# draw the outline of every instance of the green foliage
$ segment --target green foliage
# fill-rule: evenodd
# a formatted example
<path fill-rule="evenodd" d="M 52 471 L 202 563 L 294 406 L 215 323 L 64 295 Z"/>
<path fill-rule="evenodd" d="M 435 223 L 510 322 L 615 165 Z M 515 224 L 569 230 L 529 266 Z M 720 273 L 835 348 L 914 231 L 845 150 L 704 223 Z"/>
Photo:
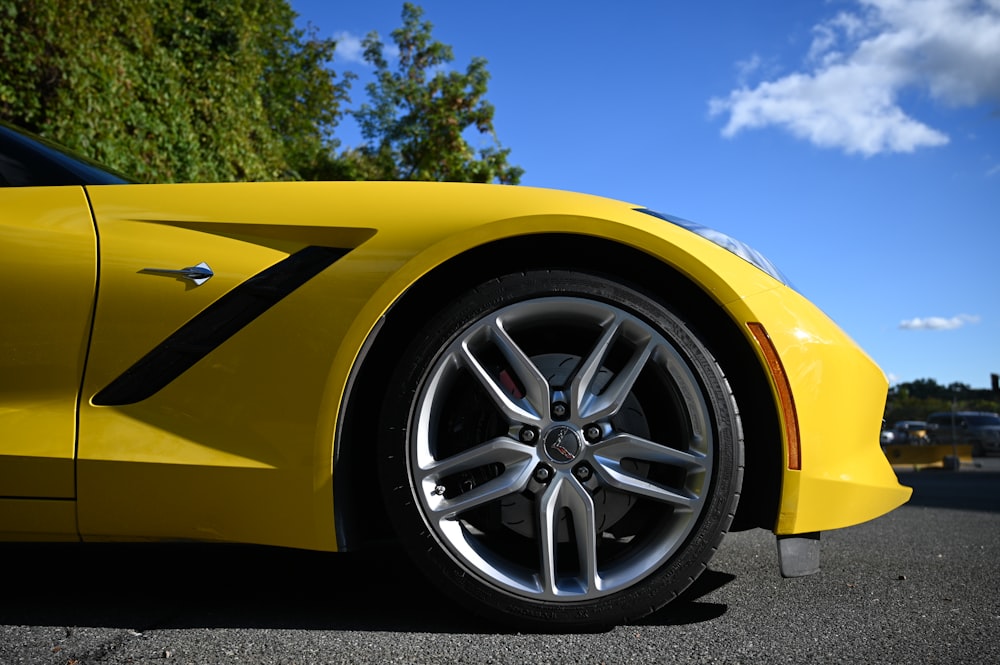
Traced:
<path fill-rule="evenodd" d="M 366 87 L 370 101 L 354 112 L 366 142 L 360 149 L 344 152 L 341 163 L 348 178 L 389 180 L 441 180 L 445 181 L 518 183 L 524 170 L 508 164 L 509 149 L 499 148 L 493 125 L 494 107 L 484 100 L 489 76 L 484 59 L 474 58 L 463 73 L 447 68 L 454 58 L 451 47 L 431 38 L 431 23 L 422 20 L 422 9 L 407 2 L 402 11 L 403 26 L 391 34 L 400 55 L 394 72 L 385 55 L 385 47 L 377 33 L 369 33 L 364 42 L 365 60 L 375 68 L 375 81 Z M 476 153 L 465 137 L 469 134 L 489 139 L 489 144 Z"/>
<path fill-rule="evenodd" d="M 973 389 L 965 383 L 956 382 L 943 387 L 933 379 L 920 379 L 915 381 L 892 386 L 889 391 L 885 414 L 885 418 L 888 425 L 900 420 L 925 420 L 930 413 L 944 411 L 951 411 L 954 405 L 955 410 L 996 412 L 1000 411 L 1000 396 L 987 389 Z"/>
<path fill-rule="evenodd" d="M 118 0 L 104 4 L 75 0 L 0 0 L 0 117 L 59 142 L 138 179 L 148 181 L 257 180 L 288 178 L 326 158 L 332 146 L 332 131 L 341 116 L 350 80 L 339 81 L 326 65 L 332 60 L 335 44 L 294 29 L 294 13 L 285 1 L 244 0 L 222 3 L 208 0 Z"/>
<path fill-rule="evenodd" d="M 336 42 L 294 27 L 295 14 L 285 0 L 117 0 L 111 3 L 76 0 L 0 0 L 0 117 L 56 141 L 143 182 L 295 179 L 407 179 L 518 183 L 522 170 L 507 163 L 509 150 L 499 148 L 493 128 L 493 107 L 483 100 L 489 76 L 484 59 L 474 59 L 463 73 L 446 69 L 453 57 L 451 48 L 432 39 L 430 23 L 421 21 L 422 9 L 404 4 L 402 27 L 391 34 L 401 53 L 397 71 L 392 72 L 376 33 L 366 39 L 366 59 L 376 68 L 376 81 L 368 87 L 370 102 L 354 112 L 362 128 L 365 144 L 341 152 L 334 132 L 348 105 L 352 73 L 339 78 L 331 68 Z M 490 141 L 475 154 L 465 137 L 468 133 Z"/>

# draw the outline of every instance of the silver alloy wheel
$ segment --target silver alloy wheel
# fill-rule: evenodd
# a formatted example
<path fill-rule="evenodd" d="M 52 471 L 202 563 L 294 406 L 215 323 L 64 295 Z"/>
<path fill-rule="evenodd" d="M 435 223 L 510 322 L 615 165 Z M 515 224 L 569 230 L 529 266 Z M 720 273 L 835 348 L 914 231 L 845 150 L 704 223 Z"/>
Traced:
<path fill-rule="evenodd" d="M 653 325 L 617 306 L 586 297 L 558 296 L 520 301 L 478 318 L 452 338 L 435 358 L 422 379 L 410 414 L 407 469 L 422 517 L 449 556 L 464 569 L 513 595 L 536 601 L 587 601 L 631 587 L 658 569 L 682 548 L 701 516 L 713 482 L 713 415 L 690 363 Z"/>

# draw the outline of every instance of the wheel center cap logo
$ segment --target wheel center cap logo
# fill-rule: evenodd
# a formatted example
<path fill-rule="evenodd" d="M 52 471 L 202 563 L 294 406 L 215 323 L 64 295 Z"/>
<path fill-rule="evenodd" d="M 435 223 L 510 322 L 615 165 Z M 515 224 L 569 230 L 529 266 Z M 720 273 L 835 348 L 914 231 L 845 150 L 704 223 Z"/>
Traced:
<path fill-rule="evenodd" d="M 553 462 L 560 463 L 572 462 L 580 452 L 581 446 L 579 437 L 573 429 L 563 426 L 552 428 L 544 437 L 544 448 L 547 455 Z"/>

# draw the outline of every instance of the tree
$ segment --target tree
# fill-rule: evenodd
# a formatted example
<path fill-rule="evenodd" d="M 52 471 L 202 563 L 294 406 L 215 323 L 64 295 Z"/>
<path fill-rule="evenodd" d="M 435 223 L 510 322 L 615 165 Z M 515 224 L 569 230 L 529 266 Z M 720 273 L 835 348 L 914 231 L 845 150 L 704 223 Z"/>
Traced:
<path fill-rule="evenodd" d="M 422 9 L 404 4 L 402 27 L 391 34 L 401 53 L 397 72 L 391 72 L 377 33 L 370 34 L 365 43 L 367 60 L 376 67 L 376 81 L 367 88 L 370 101 L 353 113 L 362 126 L 365 145 L 341 151 L 334 131 L 346 111 L 353 74 L 338 77 L 332 68 L 336 42 L 294 27 L 295 14 L 286 0 L 120 0 L 94 3 L 81 0 L 0 0 L 0 117 L 54 140 L 143 182 L 301 179 L 406 179 L 517 183 L 523 171 L 507 163 L 509 150 L 500 148 L 493 127 L 493 107 L 483 100 L 489 77 L 484 59 L 474 59 L 464 73 L 444 69 L 453 59 L 452 48 L 431 39 L 431 24 L 421 21 Z M 491 142 L 476 154 L 465 137 L 477 133 Z"/>
<path fill-rule="evenodd" d="M 889 389 L 885 415 L 886 422 L 891 423 L 901 420 L 925 420 L 930 413 L 942 411 L 961 410 L 994 412 L 1000 410 L 1000 404 L 991 390 L 971 388 L 968 384 L 957 382 L 944 386 L 939 384 L 933 379 L 919 379 L 911 382 L 901 383 Z"/>
<path fill-rule="evenodd" d="M 295 15 L 286 1 L 248 0 L 220 3 L 209 0 L 119 0 L 105 4 L 71 0 L 0 0 L 0 117 L 47 136 L 138 179 L 150 181 L 255 180 L 295 178 L 323 163 L 337 146 L 332 133 L 342 115 L 350 82 L 329 69 L 336 44 L 294 28 Z"/>
<path fill-rule="evenodd" d="M 431 38 L 432 23 L 422 21 L 423 9 L 405 2 L 402 13 L 403 25 L 391 34 L 399 53 L 398 65 L 393 72 L 385 55 L 385 47 L 377 33 L 370 33 L 364 41 L 365 60 L 375 67 L 375 80 L 366 87 L 370 101 L 354 112 L 367 144 L 342 154 L 339 163 L 342 177 L 364 179 L 518 183 L 524 170 L 508 164 L 509 149 L 500 148 L 493 125 L 494 107 L 484 100 L 489 76 L 484 58 L 473 58 L 464 73 L 446 68 L 454 59 L 451 47 Z M 490 144 L 476 152 L 466 139 L 469 134 L 487 138 Z"/>

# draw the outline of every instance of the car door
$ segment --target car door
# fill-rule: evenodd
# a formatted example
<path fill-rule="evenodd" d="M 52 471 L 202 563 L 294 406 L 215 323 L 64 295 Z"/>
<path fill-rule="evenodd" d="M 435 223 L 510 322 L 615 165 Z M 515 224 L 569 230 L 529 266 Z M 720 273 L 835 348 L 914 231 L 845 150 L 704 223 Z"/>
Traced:
<path fill-rule="evenodd" d="M 23 510 L 5 509 L 0 520 L 0 531 L 13 529 L 6 517 L 13 515 L 33 528 L 45 532 L 44 515 L 59 515 L 52 531 L 75 531 L 73 503 L 35 502 L 31 499 L 72 500 L 75 496 L 74 457 L 77 438 L 77 407 L 88 347 L 97 278 L 97 253 L 95 229 L 84 189 L 78 186 L 0 188 L 0 412 L 0 506 L 17 501 Z"/>

